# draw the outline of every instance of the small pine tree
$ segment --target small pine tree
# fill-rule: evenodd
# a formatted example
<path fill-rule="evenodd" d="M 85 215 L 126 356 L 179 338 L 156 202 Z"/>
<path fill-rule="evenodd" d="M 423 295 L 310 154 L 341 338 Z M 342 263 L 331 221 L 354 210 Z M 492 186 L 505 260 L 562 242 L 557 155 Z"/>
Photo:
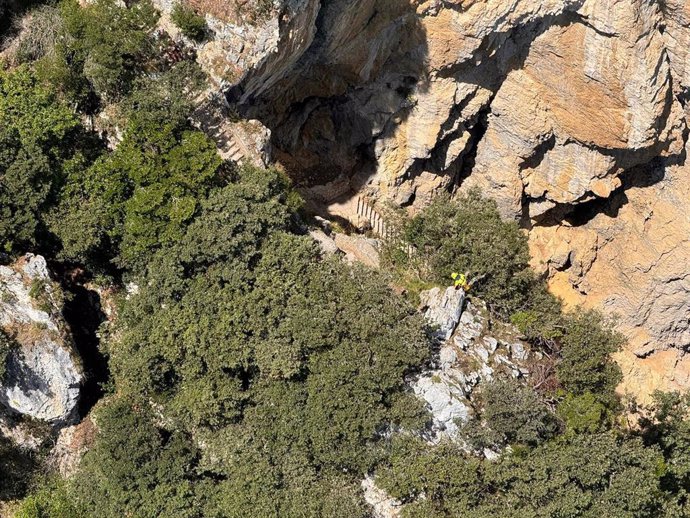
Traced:
<path fill-rule="evenodd" d="M 172 21 L 181 31 L 185 36 L 195 41 L 201 41 L 205 38 L 207 28 L 205 19 L 191 8 L 181 3 L 176 3 L 172 10 L 171 17 Z"/>

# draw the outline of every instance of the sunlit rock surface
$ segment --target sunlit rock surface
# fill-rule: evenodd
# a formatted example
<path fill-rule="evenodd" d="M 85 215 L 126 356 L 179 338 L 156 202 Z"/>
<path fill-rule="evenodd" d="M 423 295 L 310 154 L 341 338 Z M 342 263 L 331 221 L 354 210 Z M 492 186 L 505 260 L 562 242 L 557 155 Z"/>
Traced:
<path fill-rule="evenodd" d="M 629 343 L 620 359 L 626 373 L 625 389 L 643 397 L 655 388 L 690 387 L 690 359 L 685 358 L 690 317 L 684 266 L 689 260 L 686 237 L 688 192 L 685 144 L 688 135 L 686 105 L 690 83 L 690 7 L 681 0 L 660 3 L 641 0 L 489 0 L 485 1 L 331 0 L 287 0 L 261 18 L 241 17 L 209 0 L 193 0 L 205 12 L 214 37 L 199 47 L 199 59 L 240 117 L 258 120 L 271 131 L 272 156 L 289 172 L 299 189 L 324 213 L 358 195 L 416 209 L 426 205 L 442 190 L 461 191 L 477 186 L 497 201 L 503 216 L 519 220 L 529 232 L 535 265 L 550 276 L 552 289 L 571 303 L 583 303 L 617 315 Z"/>
<path fill-rule="evenodd" d="M 61 314 L 61 302 L 59 288 L 52 283 L 43 257 L 29 254 L 10 267 L 0 265 L 0 326 L 17 344 L 8 352 L 5 377 L 0 383 L 0 403 L 12 412 L 55 424 L 67 424 L 75 415 L 83 374 L 82 368 L 69 340 Z"/>

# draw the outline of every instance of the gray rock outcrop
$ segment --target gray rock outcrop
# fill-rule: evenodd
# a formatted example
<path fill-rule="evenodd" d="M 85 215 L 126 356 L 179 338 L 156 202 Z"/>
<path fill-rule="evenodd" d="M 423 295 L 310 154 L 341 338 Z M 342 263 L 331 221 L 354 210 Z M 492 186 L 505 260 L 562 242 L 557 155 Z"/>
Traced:
<path fill-rule="evenodd" d="M 465 304 L 457 303 L 458 295 L 451 294 L 448 290 L 458 293 L 452 287 L 445 290 L 435 288 L 422 294 L 427 306 L 428 323 L 445 322 L 451 334 L 441 344 L 436 368 L 423 373 L 412 385 L 413 392 L 426 403 L 432 418 L 432 433 L 424 438 L 433 444 L 445 440 L 454 441 L 469 451 L 462 437 L 462 425 L 473 416 L 476 403 L 474 399 L 482 384 L 499 375 L 525 379 L 530 374 L 526 366 L 528 361 L 539 358 L 538 353 L 533 353 L 526 344 L 520 341 L 517 330 L 509 325 L 491 321 L 488 310 L 477 300 Z M 361 483 L 365 501 L 370 505 L 374 518 L 397 518 L 402 515 L 404 504 L 392 497 L 376 485 L 376 479 L 368 475 Z M 444 306 L 447 301 L 454 299 L 462 314 L 448 320 Z M 497 458 L 499 453 L 486 449 L 481 453 L 489 460 Z"/>
<path fill-rule="evenodd" d="M 449 287 L 444 290 L 438 287 L 433 288 L 433 289 L 420 293 L 421 306 L 426 308 L 424 315 L 427 321 L 434 328 L 434 336 L 441 341 L 447 340 L 453 333 L 460 319 L 465 301 L 465 292 L 461 289 L 456 290 L 454 287 Z"/>
<path fill-rule="evenodd" d="M 335 244 L 339 250 L 343 252 L 347 261 L 351 263 L 355 262 L 359 262 L 373 268 L 378 268 L 380 264 L 379 244 L 377 240 L 355 235 L 350 236 L 342 233 L 335 233 L 334 240 Z"/>
<path fill-rule="evenodd" d="M 83 371 L 66 331 L 66 326 L 60 315 L 61 306 L 59 288 L 52 283 L 43 257 L 29 254 L 10 267 L 0 265 L 0 325 L 16 344 L 7 355 L 5 376 L 0 385 L 0 401 L 9 411 L 58 425 L 67 423 L 74 417 L 83 378 Z"/>
<path fill-rule="evenodd" d="M 48 457 L 48 464 L 59 472 L 61 476 L 68 478 L 72 476 L 77 470 L 83 456 L 93 444 L 97 433 L 96 427 L 90 416 L 88 416 L 78 424 L 66 427 L 60 430 L 54 445 Z"/>
<path fill-rule="evenodd" d="M 361 484 L 365 501 L 371 506 L 373 518 L 399 518 L 401 515 L 403 504 L 399 501 L 393 498 L 377 486 L 373 477 L 367 475 Z"/>
<path fill-rule="evenodd" d="M 520 341 L 517 331 L 510 326 L 493 323 L 493 330 L 489 330 L 489 317 L 487 309 L 468 302 L 464 310 L 450 330 L 448 337 L 440 346 L 437 368 L 423 374 L 412 385 L 415 394 L 427 403 L 432 416 L 434 436 L 429 439 L 436 441 L 444 437 L 462 442 L 460 426 L 473 415 L 473 392 L 484 382 L 491 381 L 499 373 L 504 376 L 525 377 L 530 373 L 525 365 L 532 355 L 527 345 Z M 433 316 L 438 314 L 433 306 L 428 308 L 427 314 Z M 439 296 L 442 291 L 436 287 L 437 302 L 447 298 Z"/>

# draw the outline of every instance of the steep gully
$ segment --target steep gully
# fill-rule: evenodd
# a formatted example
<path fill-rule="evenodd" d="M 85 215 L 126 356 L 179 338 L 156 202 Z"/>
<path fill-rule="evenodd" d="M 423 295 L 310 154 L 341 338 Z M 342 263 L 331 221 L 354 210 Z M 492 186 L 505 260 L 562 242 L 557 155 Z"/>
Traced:
<path fill-rule="evenodd" d="M 62 286 L 66 296 L 62 314 L 70 329 L 75 348 L 84 366 L 84 382 L 82 383 L 78 408 L 78 413 L 80 417 L 86 416 L 93 406 L 100 400 L 104 393 L 103 384 L 108 381 L 109 374 L 107 361 L 99 347 L 100 338 L 98 332 L 102 323 L 107 320 L 101 304 L 101 298 L 98 292 L 85 286 L 83 280 L 79 277 L 80 272 L 61 272 Z M 57 271 L 59 265 L 52 270 Z"/>

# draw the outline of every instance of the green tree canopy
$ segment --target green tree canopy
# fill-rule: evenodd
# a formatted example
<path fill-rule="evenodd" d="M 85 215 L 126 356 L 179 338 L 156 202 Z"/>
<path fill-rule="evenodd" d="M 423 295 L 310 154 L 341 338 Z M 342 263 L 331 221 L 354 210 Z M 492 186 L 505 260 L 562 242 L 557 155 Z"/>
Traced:
<path fill-rule="evenodd" d="M 28 68 L 21 68 L 11 72 L 0 72 L 0 244 L 6 252 L 34 249 L 45 234 L 44 216 L 50 207 L 57 202 L 58 192 L 65 177 L 87 161 L 83 150 L 88 148 L 88 139 L 82 131 L 79 119 L 66 104 L 60 101 L 47 89 L 39 84 Z"/>
<path fill-rule="evenodd" d="M 160 118 L 146 119 L 139 117 L 132 120 L 121 142 L 113 152 L 102 156 L 91 167 L 70 171 L 61 198 L 61 202 L 51 220 L 51 228 L 63 243 L 63 258 L 91 262 L 94 257 L 115 258 L 122 267 L 141 270 L 156 249 L 165 244 L 181 238 L 184 228 L 195 216 L 199 207 L 199 201 L 205 198 L 210 186 L 216 181 L 221 162 L 215 146 L 202 132 L 189 128 L 179 118 L 160 125 L 153 124 Z"/>
<path fill-rule="evenodd" d="M 662 495 L 660 481 L 664 464 L 661 452 L 655 448 L 646 448 L 639 439 L 618 437 L 611 433 L 588 435 L 577 435 L 567 440 L 554 440 L 519 455 L 505 455 L 495 462 L 483 462 L 467 457 L 458 446 L 446 444 L 429 447 L 412 440 L 401 440 L 394 449 L 391 468 L 380 475 L 377 480 L 396 497 L 408 502 L 403 515 L 407 517 L 431 518 L 456 516 L 522 518 L 531 518 L 615 516 L 622 518 L 660 517 L 669 495 Z"/>
<path fill-rule="evenodd" d="M 216 190 L 203 201 L 199 213 L 179 238 L 156 251 L 138 282 L 140 292 L 121 304 L 120 327 L 109 347 L 116 386 L 124 394 L 153 401 L 169 421 L 166 427 L 191 431 L 210 453 L 199 461 L 209 476 L 203 483 L 215 486 L 208 501 L 207 516 L 245 516 L 256 512 L 265 516 L 341 516 L 345 509 L 354 516 L 366 516 L 358 488 L 361 477 L 385 456 L 386 431 L 399 428 L 416 429 L 427 420 L 421 405 L 412 395 L 404 380 L 430 355 L 423 322 L 413 308 L 394 295 L 381 275 L 363 268 L 351 268 L 337 259 L 323 259 L 311 239 L 290 233 L 289 194 L 281 174 L 245 167 L 225 186 Z"/>
<path fill-rule="evenodd" d="M 402 234 L 405 240 L 416 248 L 416 253 L 410 257 L 400 253 L 399 245 L 394 242 L 388 246 L 385 255 L 389 263 L 399 269 L 414 269 L 416 275 L 426 282 L 438 285 L 448 285 L 453 272 L 468 273 L 469 280 L 478 280 L 472 288 L 472 293 L 482 297 L 496 313 L 505 318 L 518 311 L 538 309 L 542 319 L 552 313 L 558 314 L 560 308 L 555 298 L 548 294 L 529 266 L 529 251 L 526 237 L 516 222 L 502 220 L 494 202 L 482 196 L 479 191 L 474 190 L 451 200 L 444 196 L 439 197 L 428 207 L 410 220 L 404 221 Z"/>
<path fill-rule="evenodd" d="M 183 518 L 202 517 L 199 506 L 194 497 L 194 481 L 198 478 L 195 470 L 199 453 L 185 434 L 160 428 L 154 424 L 155 417 L 147 402 L 118 397 L 107 404 L 98 412 L 97 419 L 100 432 L 94 447 L 85 455 L 79 475 L 73 483 L 78 489 L 75 494 L 79 507 L 83 507 L 89 515 L 105 517 L 130 516 L 135 517 L 172 516 Z"/>
<path fill-rule="evenodd" d="M 81 7 L 76 0 L 63 0 L 60 4 L 65 34 L 59 41 L 54 52 L 41 59 L 37 65 L 39 72 L 46 81 L 59 87 L 68 98 L 76 102 L 82 109 L 91 110 L 98 95 L 108 101 L 118 100 L 129 92 L 133 81 L 149 67 L 153 66 L 158 50 L 152 33 L 158 19 L 158 14 L 149 0 L 136 0 L 121 3 L 110 0 L 97 0 Z"/>
<path fill-rule="evenodd" d="M 558 433 L 560 425 L 556 417 L 533 389 L 517 379 L 510 378 L 503 380 L 494 380 L 481 387 L 481 394 L 478 400 L 478 406 L 481 410 L 481 415 L 476 417 L 467 424 L 463 432 L 477 448 L 500 448 L 509 444 L 535 446 L 554 436 Z"/>
<path fill-rule="evenodd" d="M 616 398 L 615 389 L 622 377 L 620 369 L 611 358 L 611 354 L 619 350 L 624 342 L 623 336 L 613 330 L 612 325 L 597 311 L 583 311 L 567 315 L 563 335 L 561 339 L 560 362 L 557 367 L 557 375 L 562 386 L 570 392 L 580 395 L 587 393 L 594 394 L 603 402 L 610 406 L 615 405 Z"/>
<path fill-rule="evenodd" d="M 204 17 L 198 14 L 190 7 L 178 1 L 173 7 L 171 14 L 171 18 L 173 22 L 180 29 L 184 35 L 193 40 L 200 41 L 204 39 L 207 27 Z"/>

